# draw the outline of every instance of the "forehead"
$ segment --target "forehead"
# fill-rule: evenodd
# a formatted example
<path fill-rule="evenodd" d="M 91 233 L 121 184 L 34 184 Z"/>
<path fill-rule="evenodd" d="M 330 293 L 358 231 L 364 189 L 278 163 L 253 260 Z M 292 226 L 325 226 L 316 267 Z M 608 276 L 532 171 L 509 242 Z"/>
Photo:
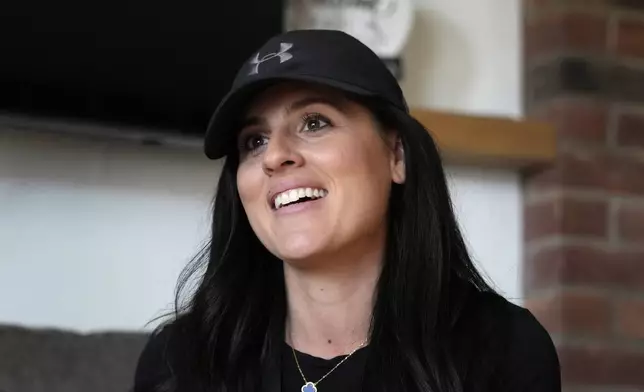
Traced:
<path fill-rule="evenodd" d="M 317 99 L 335 104 L 337 106 L 345 106 L 348 102 L 346 96 L 339 90 L 324 86 L 309 83 L 297 82 L 284 82 L 269 87 L 258 94 L 250 101 L 245 112 L 245 117 L 258 116 L 267 111 L 272 110 L 289 108 L 292 103 L 309 99 Z"/>

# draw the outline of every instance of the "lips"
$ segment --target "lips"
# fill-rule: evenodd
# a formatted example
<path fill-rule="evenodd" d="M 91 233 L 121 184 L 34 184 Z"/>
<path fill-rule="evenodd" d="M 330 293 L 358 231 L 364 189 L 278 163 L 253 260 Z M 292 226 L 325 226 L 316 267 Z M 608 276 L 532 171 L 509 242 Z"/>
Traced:
<path fill-rule="evenodd" d="M 328 195 L 328 191 L 322 188 L 303 187 L 289 189 L 276 194 L 272 199 L 272 207 L 276 210 L 294 204 L 322 198 L 326 197 Z"/>

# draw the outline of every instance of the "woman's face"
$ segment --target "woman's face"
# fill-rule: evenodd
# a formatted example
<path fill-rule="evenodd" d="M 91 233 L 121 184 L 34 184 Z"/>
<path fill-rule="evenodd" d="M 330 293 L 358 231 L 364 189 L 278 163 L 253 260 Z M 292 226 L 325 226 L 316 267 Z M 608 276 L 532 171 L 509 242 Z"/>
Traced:
<path fill-rule="evenodd" d="M 237 141 L 240 161 L 237 173 L 238 192 L 252 228 L 267 249 L 282 260 L 311 266 L 340 254 L 359 254 L 381 249 L 385 239 L 387 207 L 392 182 L 402 183 L 404 179 L 404 165 L 402 151 L 394 133 L 381 130 L 368 109 L 345 98 L 333 90 L 301 84 L 280 84 L 266 90 L 253 101 L 245 115 Z"/>

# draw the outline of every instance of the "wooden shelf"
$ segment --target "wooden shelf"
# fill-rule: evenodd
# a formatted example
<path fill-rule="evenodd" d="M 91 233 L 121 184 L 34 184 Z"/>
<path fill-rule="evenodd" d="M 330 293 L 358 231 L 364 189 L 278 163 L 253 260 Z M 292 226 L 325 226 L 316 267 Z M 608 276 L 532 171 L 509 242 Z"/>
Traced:
<path fill-rule="evenodd" d="M 450 164 L 458 164 L 512 168 L 520 170 L 535 166 L 549 163 L 554 159 L 556 152 L 556 140 L 554 128 L 550 124 L 528 121 L 518 121 L 506 118 L 488 117 L 454 114 L 423 109 L 411 109 L 412 115 L 429 130 L 439 146 L 446 162 Z"/>

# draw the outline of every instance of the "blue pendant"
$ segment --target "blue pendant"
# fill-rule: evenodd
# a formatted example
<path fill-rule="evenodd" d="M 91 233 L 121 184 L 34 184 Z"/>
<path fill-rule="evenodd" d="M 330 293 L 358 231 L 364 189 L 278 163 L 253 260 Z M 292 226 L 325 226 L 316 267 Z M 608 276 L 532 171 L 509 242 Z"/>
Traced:
<path fill-rule="evenodd" d="M 301 391 L 302 392 L 317 392 L 317 388 L 315 384 L 312 382 L 307 382 L 306 384 L 302 386 Z"/>

